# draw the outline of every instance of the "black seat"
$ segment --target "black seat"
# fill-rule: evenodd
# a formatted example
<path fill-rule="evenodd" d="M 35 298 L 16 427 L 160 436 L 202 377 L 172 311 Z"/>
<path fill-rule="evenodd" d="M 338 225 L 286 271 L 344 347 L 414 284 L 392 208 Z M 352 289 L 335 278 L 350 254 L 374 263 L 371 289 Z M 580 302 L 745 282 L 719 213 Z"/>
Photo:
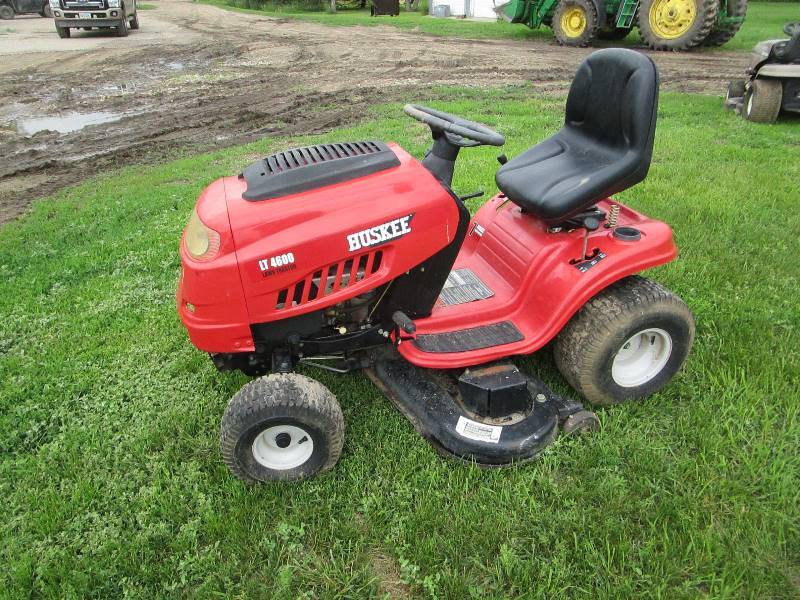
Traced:
<path fill-rule="evenodd" d="M 581 64 L 571 85 L 567 101 L 565 123 L 559 132 L 503 165 L 496 174 L 497 185 L 506 196 L 524 210 L 552 224 L 563 221 L 587 209 L 597 201 L 634 185 L 645 178 L 651 162 L 656 120 L 658 91 L 658 74 L 654 64 L 647 56 L 631 50 L 614 48 L 596 51 Z"/>

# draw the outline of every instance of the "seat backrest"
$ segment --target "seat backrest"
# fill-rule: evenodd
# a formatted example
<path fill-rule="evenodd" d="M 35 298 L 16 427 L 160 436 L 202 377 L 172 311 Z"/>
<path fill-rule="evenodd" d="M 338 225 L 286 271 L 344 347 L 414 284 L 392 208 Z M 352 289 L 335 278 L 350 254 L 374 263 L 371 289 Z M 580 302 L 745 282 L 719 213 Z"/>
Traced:
<path fill-rule="evenodd" d="M 626 49 L 610 48 L 594 52 L 581 64 L 571 85 L 566 105 L 565 128 L 573 134 L 586 138 L 600 145 L 636 155 L 628 158 L 637 162 L 638 166 L 614 187 L 620 188 L 608 193 L 615 193 L 636 184 L 645 178 L 651 162 L 657 113 L 658 89 L 658 73 L 653 61 L 642 53 Z"/>

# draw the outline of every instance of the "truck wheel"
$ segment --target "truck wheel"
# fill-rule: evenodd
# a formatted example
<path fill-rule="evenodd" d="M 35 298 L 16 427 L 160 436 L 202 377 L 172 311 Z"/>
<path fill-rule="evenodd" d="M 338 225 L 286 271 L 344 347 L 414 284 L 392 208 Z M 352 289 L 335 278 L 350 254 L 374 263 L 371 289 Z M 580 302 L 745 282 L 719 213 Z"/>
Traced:
<path fill-rule="evenodd" d="M 608 405 L 649 396 L 664 386 L 677 372 L 683 364 L 692 346 L 695 330 L 692 314 L 684 302 L 659 284 L 638 276 L 631 276 L 614 283 L 589 301 L 571 320 L 557 337 L 554 354 L 557 367 L 573 388 L 594 404 Z"/>
<path fill-rule="evenodd" d="M 15 13 L 14 9 L 10 6 L 6 5 L 0 5 L 0 19 L 6 20 L 10 20 L 15 18 Z"/>
<path fill-rule="evenodd" d="M 127 16 L 123 16 L 116 28 L 116 35 L 119 37 L 127 37 L 129 33 Z"/>
<path fill-rule="evenodd" d="M 719 11 L 719 0 L 642 0 L 639 11 L 638 24 L 641 37 L 648 46 L 656 50 L 668 50 L 681 51 L 700 45 L 706 38 L 715 25 Z"/>
<path fill-rule="evenodd" d="M 741 21 L 732 23 L 718 24 L 712 30 L 703 42 L 703 46 L 720 46 L 724 44 L 734 37 L 743 24 L 747 9 L 747 0 L 728 0 L 725 2 L 727 17 L 736 17 L 741 18 Z"/>
<path fill-rule="evenodd" d="M 590 0 L 561 0 L 557 6 L 553 16 L 552 25 L 554 36 L 560 45 L 587 47 L 597 35 L 598 19 L 596 8 Z"/>
<path fill-rule="evenodd" d="M 41 16 L 47 18 L 52 18 L 53 16 L 52 9 L 50 6 L 49 2 L 48 2 L 44 4 L 40 13 Z"/>
<path fill-rule="evenodd" d="M 754 79 L 744 95 L 743 108 L 742 113 L 745 119 L 756 123 L 769 124 L 776 121 L 780 111 L 782 101 L 783 87 L 779 80 L 765 79 Z"/>
<path fill-rule="evenodd" d="M 270 375 L 251 381 L 233 396 L 226 409 L 222 420 L 220 442 L 224 462 L 233 475 L 247 482 L 305 479 L 333 467 L 341 454 L 344 437 L 344 418 L 335 396 L 321 383 L 299 374 L 287 373 Z"/>
<path fill-rule="evenodd" d="M 133 30 L 139 30 L 138 12 L 133 14 L 133 16 L 130 21 L 130 29 Z"/>
<path fill-rule="evenodd" d="M 56 30 L 60 38 L 70 38 L 71 34 L 70 28 L 66 27 L 62 27 L 56 26 Z"/>
<path fill-rule="evenodd" d="M 617 41 L 625 39 L 631 33 L 631 28 L 625 28 L 610 26 L 598 30 L 597 34 L 597 38 L 603 40 L 610 40 Z"/>

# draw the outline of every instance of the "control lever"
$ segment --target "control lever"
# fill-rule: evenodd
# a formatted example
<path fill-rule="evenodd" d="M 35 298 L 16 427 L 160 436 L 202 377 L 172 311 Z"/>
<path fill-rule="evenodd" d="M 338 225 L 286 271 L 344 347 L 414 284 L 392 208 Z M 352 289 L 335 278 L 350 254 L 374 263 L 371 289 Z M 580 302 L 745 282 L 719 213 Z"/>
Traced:
<path fill-rule="evenodd" d="M 504 165 L 508 162 L 508 158 L 506 154 L 501 154 L 497 156 L 497 160 L 500 165 Z"/>
<path fill-rule="evenodd" d="M 459 199 L 463 202 L 469 199 L 471 199 L 483 196 L 486 192 L 483 190 L 479 190 L 477 191 L 472 193 L 464 196 L 460 196 Z"/>
<path fill-rule="evenodd" d="M 596 217 L 592 216 L 588 216 L 583 219 L 582 224 L 585 231 L 582 246 L 582 254 L 580 260 L 581 262 L 587 259 L 588 243 L 588 238 L 590 233 L 598 229 L 600 225 L 600 220 Z"/>
<path fill-rule="evenodd" d="M 414 334 L 416 331 L 416 326 L 414 322 L 407 315 L 401 311 L 395 311 L 392 316 L 392 320 L 398 328 L 408 334 Z"/>

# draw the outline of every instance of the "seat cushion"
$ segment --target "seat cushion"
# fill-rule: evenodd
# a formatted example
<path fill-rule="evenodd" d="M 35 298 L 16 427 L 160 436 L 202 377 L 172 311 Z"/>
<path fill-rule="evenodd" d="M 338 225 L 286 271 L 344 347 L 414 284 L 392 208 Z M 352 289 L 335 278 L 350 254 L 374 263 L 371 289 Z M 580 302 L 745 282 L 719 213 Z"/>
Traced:
<path fill-rule="evenodd" d="M 602 198 L 620 177 L 620 173 L 629 172 L 637 166 L 636 156 L 626 151 L 602 146 L 575 134 L 571 135 L 561 133 L 551 137 L 523 153 L 498 171 L 496 178 L 499 189 L 509 198 L 524 209 L 549 222 L 562 220 Z"/>
<path fill-rule="evenodd" d="M 651 60 L 640 53 L 623 49 L 608 49 L 595 52 L 582 63 L 572 84 L 567 102 L 565 124 L 559 132 L 503 165 L 496 174 L 497 187 L 512 201 L 527 211 L 551 224 L 563 221 L 585 210 L 599 200 L 636 184 L 646 176 L 651 160 L 655 127 L 658 81 L 656 69 Z"/>

